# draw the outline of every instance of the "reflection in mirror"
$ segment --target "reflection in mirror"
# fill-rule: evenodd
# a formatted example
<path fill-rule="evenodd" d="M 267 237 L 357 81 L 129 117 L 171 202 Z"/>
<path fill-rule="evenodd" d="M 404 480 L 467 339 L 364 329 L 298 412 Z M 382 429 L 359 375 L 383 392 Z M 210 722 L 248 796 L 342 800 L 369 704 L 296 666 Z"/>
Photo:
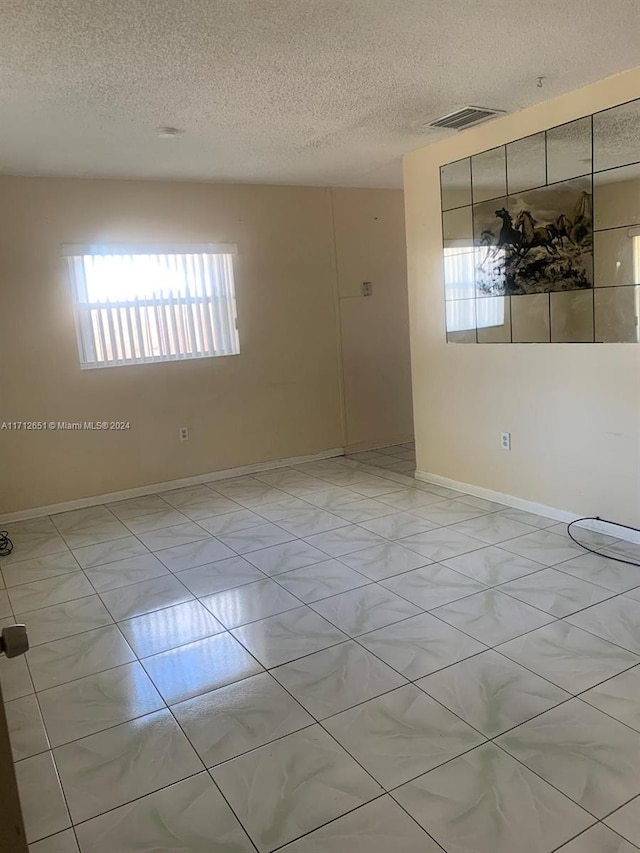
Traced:
<path fill-rule="evenodd" d="M 508 193 L 518 192 L 529 189 L 544 186 L 546 182 L 545 143 L 545 134 L 542 132 L 516 141 L 507 145 L 507 179 Z"/>
<path fill-rule="evenodd" d="M 473 243 L 473 232 L 472 207 L 464 207 L 443 213 L 443 243 L 446 248 L 467 248 L 468 251 L 472 251 Z"/>
<path fill-rule="evenodd" d="M 506 195 L 506 166 L 505 147 L 501 146 L 471 157 L 472 173 L 472 194 L 474 203 Z"/>
<path fill-rule="evenodd" d="M 551 292 L 550 303 L 551 325 L 551 342 L 574 343 L 584 342 L 589 343 L 594 342 L 593 293 L 590 289 L 581 291 Z"/>
<path fill-rule="evenodd" d="M 506 208 L 507 199 L 503 197 L 479 204 L 473 205 L 473 223 L 475 254 L 475 277 L 477 296 L 505 295 L 505 249 L 508 232 L 514 229 Z"/>
<path fill-rule="evenodd" d="M 640 224 L 640 164 L 634 165 L 594 174 L 594 228 L 598 230 Z"/>
<path fill-rule="evenodd" d="M 512 339 L 514 343 L 548 343 L 550 338 L 549 295 L 544 293 L 542 294 L 530 294 L 511 297 L 511 309 Z"/>
<path fill-rule="evenodd" d="M 464 247 L 445 247 L 443 260 L 445 289 L 445 299 L 452 300 L 473 299 L 475 294 L 474 267 L 474 254 Z"/>
<path fill-rule="evenodd" d="M 547 131 L 547 179 L 549 183 L 553 183 L 588 174 L 592 171 L 592 156 L 591 115 L 587 117 L 565 124 Z"/>
<path fill-rule="evenodd" d="M 478 299 L 476 303 L 477 331 L 478 343 L 511 343 L 511 322 L 509 297 L 488 297 L 482 299 Z"/>
<path fill-rule="evenodd" d="M 607 287 L 621 285 L 640 284 L 640 227 L 636 226 L 631 228 L 618 228 L 594 233 L 594 281 L 596 287 Z"/>
<path fill-rule="evenodd" d="M 475 299 L 463 299 L 465 300 L 450 301 L 446 303 L 446 319 L 447 341 L 454 343 L 476 343 L 475 310 Z"/>
<path fill-rule="evenodd" d="M 470 158 L 462 160 L 441 167 L 441 185 L 442 211 L 471 204 L 471 175 Z"/>
<path fill-rule="evenodd" d="M 593 123 L 594 170 L 598 171 L 626 165 L 640 161 L 640 99 L 626 104 L 594 114 Z"/>
<path fill-rule="evenodd" d="M 456 209 L 443 213 L 443 259 L 445 290 L 445 296 L 446 300 L 472 298 L 474 294 L 473 239 L 472 207 L 465 207 Z"/>
<path fill-rule="evenodd" d="M 640 343 L 640 286 L 623 286 L 621 287 L 599 288 L 594 291 L 595 297 L 595 338 L 597 342 L 621 342 Z"/>

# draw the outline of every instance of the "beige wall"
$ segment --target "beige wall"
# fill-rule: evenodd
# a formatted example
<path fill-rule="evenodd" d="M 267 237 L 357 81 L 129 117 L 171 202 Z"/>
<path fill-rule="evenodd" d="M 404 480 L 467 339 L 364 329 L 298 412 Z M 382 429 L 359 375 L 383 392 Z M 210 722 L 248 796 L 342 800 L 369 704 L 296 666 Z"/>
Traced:
<path fill-rule="evenodd" d="M 442 275 L 439 166 L 561 123 L 640 96 L 640 69 L 636 69 L 460 134 L 406 156 L 404 165 L 413 388 L 418 470 L 577 513 L 594 514 L 632 524 L 640 524 L 640 347 L 631 344 L 455 345 L 445 343 Z M 512 432 L 512 452 L 500 450 L 499 432 Z"/>
<path fill-rule="evenodd" d="M 335 228 L 345 396 L 346 447 L 357 450 L 405 441 L 413 437 L 408 305 L 406 277 L 406 249 L 402 193 L 392 190 L 355 191 L 348 189 L 337 189 L 332 192 Z M 364 281 L 371 281 L 373 288 L 371 296 L 363 297 L 361 286 Z"/>
<path fill-rule="evenodd" d="M 334 232 L 331 190 L 320 188 L 229 186 L 202 184 L 0 177 L 0 361 L 2 397 L 0 421 L 30 420 L 43 421 L 130 420 L 130 432 L 0 432 L 0 512 L 10 512 L 249 464 L 341 447 L 345 445 L 340 347 L 351 355 L 344 372 L 351 428 L 356 442 L 370 419 L 378 425 L 365 436 L 380 444 L 406 429 L 406 415 L 388 418 L 388 397 L 378 388 L 367 399 L 365 426 L 359 422 L 350 394 L 357 394 L 358 348 L 362 346 L 369 357 L 364 314 L 346 320 L 341 341 L 337 299 L 336 240 L 344 258 L 353 242 L 353 263 L 345 281 L 355 274 L 394 284 L 394 297 L 403 302 L 394 331 L 408 334 L 400 319 L 406 302 L 403 256 L 396 251 L 396 261 L 373 245 L 374 261 L 367 266 L 368 240 L 382 236 L 396 248 L 404 238 L 401 192 L 380 196 L 369 190 L 340 190 L 335 201 L 338 214 Z M 162 242 L 235 242 L 239 248 L 235 269 L 241 353 L 236 357 L 80 371 L 69 288 L 60 252 L 61 243 L 157 241 Z M 375 209 L 384 216 L 384 228 L 374 235 L 353 215 Z M 393 370 L 409 374 L 408 358 L 393 361 Z M 190 441 L 178 442 L 178 427 L 189 426 Z M 407 376 L 389 377 L 387 385 L 404 384 L 409 392 Z"/>

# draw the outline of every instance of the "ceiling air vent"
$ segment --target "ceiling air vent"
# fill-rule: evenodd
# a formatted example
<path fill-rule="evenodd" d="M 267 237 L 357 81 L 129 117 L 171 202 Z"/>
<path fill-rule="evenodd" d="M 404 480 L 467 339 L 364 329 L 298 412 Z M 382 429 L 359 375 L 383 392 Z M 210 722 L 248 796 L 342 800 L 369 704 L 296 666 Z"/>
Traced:
<path fill-rule="evenodd" d="M 471 106 L 467 106 L 427 123 L 426 122 L 422 125 L 426 130 L 426 127 L 441 129 L 445 129 L 462 130 L 466 128 L 505 113 L 505 111 L 501 110 Z"/>

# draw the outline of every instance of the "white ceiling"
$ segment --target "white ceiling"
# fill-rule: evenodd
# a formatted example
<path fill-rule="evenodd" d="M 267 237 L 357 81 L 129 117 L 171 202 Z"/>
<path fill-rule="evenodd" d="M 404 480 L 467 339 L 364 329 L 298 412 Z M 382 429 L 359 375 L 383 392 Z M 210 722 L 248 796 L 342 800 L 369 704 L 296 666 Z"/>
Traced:
<path fill-rule="evenodd" d="M 400 155 L 447 133 L 417 134 L 411 123 L 469 104 L 514 110 L 640 64 L 640 2 L 634 0 L 285 0 L 0 0 L 0 173 L 224 181 L 255 183 L 400 187 Z M 165 124 L 187 131 L 175 140 L 158 139 L 157 128 Z M 535 86 L 539 74 L 547 77 L 543 90 Z"/>

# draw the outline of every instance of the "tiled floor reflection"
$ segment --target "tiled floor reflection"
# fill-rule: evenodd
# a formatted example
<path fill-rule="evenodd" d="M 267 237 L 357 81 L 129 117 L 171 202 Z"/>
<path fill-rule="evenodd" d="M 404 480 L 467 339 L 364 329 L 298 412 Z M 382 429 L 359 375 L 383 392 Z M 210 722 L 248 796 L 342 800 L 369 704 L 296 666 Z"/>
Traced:
<path fill-rule="evenodd" d="M 0 625 L 24 620 L 33 646 L 24 659 L 0 660 L 0 671 L 31 853 L 273 853 L 600 853 L 640 852 L 640 569 L 588 554 L 573 544 L 556 521 L 413 480 L 414 446 L 401 445 L 20 522 L 10 527 L 15 553 L 0 562 Z M 590 534 L 588 542 L 628 556 L 635 546 Z"/>

